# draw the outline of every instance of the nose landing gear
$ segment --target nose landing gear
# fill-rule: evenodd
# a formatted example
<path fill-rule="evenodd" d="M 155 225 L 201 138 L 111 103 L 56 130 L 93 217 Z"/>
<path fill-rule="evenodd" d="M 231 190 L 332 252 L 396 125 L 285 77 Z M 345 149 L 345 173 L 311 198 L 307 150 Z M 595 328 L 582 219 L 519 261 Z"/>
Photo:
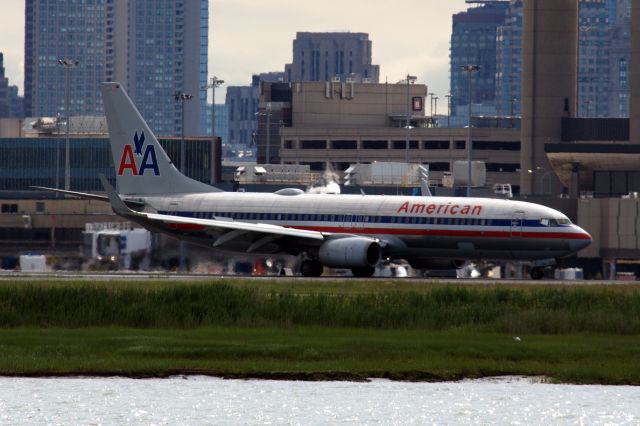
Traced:
<path fill-rule="evenodd" d="M 544 276 L 544 269 L 541 267 L 535 267 L 530 270 L 530 275 L 533 280 L 541 280 Z"/>

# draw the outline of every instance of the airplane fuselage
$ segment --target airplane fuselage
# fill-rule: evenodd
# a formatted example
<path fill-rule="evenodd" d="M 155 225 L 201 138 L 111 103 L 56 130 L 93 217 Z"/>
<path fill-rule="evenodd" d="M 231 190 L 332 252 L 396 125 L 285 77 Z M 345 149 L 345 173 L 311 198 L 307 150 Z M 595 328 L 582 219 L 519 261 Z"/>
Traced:
<path fill-rule="evenodd" d="M 467 259 L 544 259 L 565 257 L 588 245 L 592 236 L 572 223 L 560 212 L 540 205 L 518 201 L 478 198 L 353 195 L 283 195 L 267 193 L 219 193 L 189 194 L 170 197 L 144 197 L 145 203 L 152 208 L 149 212 L 199 219 L 211 219 L 270 224 L 291 228 L 316 231 L 328 234 L 347 234 L 381 239 L 386 242 L 383 252 L 385 256 L 414 260 L 434 258 Z M 244 252 L 250 243 L 237 239 L 218 248 Z M 203 228 L 203 233 L 199 234 L 200 244 L 209 245 L 212 235 Z M 296 252 L 294 243 L 291 252 Z M 270 251 L 267 245 L 263 251 Z"/>

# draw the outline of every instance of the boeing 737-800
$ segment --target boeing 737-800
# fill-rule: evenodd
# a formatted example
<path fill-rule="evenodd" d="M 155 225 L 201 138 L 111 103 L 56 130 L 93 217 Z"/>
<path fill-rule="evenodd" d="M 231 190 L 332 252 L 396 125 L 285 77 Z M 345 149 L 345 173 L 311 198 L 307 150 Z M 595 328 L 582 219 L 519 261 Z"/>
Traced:
<path fill-rule="evenodd" d="M 528 260 L 557 259 L 571 255 L 590 244 L 591 236 L 560 212 L 544 206 L 526 202 L 496 199 L 443 197 L 346 195 L 312 195 L 289 189 L 271 193 L 225 192 L 187 177 L 177 170 L 121 85 L 111 81 L 101 86 L 116 173 L 118 194 L 102 175 L 101 180 L 109 197 L 58 190 L 80 196 L 110 201 L 115 213 L 150 230 L 170 234 L 179 239 L 214 249 L 248 253 L 285 253 L 301 257 L 300 274 L 307 276 L 320 276 L 325 266 L 351 269 L 356 276 L 370 276 L 381 259 L 403 259 L 416 269 L 454 269 L 469 260 Z M 532 277 L 542 278 L 542 270 L 534 267 Z"/>

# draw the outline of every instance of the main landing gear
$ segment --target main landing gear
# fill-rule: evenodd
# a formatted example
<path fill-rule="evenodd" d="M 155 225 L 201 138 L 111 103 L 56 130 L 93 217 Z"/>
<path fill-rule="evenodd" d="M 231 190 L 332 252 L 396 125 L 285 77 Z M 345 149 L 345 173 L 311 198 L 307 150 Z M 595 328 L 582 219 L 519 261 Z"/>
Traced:
<path fill-rule="evenodd" d="M 313 259 L 306 259 L 301 262 L 300 267 L 300 272 L 302 276 L 309 277 L 317 277 L 321 276 L 324 268 L 322 264 L 318 261 Z"/>
<path fill-rule="evenodd" d="M 352 272 L 354 277 L 366 278 L 371 277 L 372 277 L 375 272 L 375 267 L 367 266 L 368 267 L 356 268 L 351 269 Z"/>

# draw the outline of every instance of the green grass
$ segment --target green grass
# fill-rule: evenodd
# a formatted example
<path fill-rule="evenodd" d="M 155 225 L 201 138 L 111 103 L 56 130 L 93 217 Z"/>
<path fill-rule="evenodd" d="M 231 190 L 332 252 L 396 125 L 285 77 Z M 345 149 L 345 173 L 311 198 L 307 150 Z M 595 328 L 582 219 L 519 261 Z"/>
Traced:
<path fill-rule="evenodd" d="M 358 380 L 370 377 L 381 377 L 404 380 L 451 380 L 501 375 L 545 376 L 560 382 L 640 385 L 640 348 L 637 337 L 589 335 L 545 336 L 521 336 L 521 342 L 508 335 L 462 331 L 432 332 L 413 330 L 340 329 L 317 327 L 298 327 L 290 329 L 206 327 L 188 330 L 115 328 L 51 329 L 18 328 L 0 331 L 0 375 L 122 375 L 138 377 L 160 377 L 176 374 L 206 374 L 229 377 L 285 378 L 296 379 L 341 379 Z"/>
<path fill-rule="evenodd" d="M 221 376 L 305 379 L 359 379 L 379 377 L 407 380 L 447 380 L 508 374 L 549 377 L 564 383 L 640 384 L 640 286 L 535 286 L 431 284 L 402 281 L 260 281 L 224 279 L 209 282 L 135 281 L 98 282 L 76 281 L 22 281 L 0 283 L 0 375 L 95 375 L 164 376 L 174 374 L 208 374 Z"/>
<path fill-rule="evenodd" d="M 230 284 L 222 283 L 161 284 L 157 286 L 141 285 L 78 283 L 37 284 L 31 283 L 0 285 L 0 327 L 61 327 L 114 326 L 150 328 L 190 328 L 206 326 L 243 327 L 271 327 L 316 326 L 348 328 L 443 330 L 463 328 L 486 332 L 534 334 L 601 333 L 624 335 L 640 334 L 640 290 L 633 288 L 534 286 L 515 287 L 454 285 L 423 286 L 420 290 L 399 290 L 391 286 L 383 290 L 354 290 L 329 292 L 321 284 L 315 283 L 317 290 L 287 286 L 282 288 Z"/>

